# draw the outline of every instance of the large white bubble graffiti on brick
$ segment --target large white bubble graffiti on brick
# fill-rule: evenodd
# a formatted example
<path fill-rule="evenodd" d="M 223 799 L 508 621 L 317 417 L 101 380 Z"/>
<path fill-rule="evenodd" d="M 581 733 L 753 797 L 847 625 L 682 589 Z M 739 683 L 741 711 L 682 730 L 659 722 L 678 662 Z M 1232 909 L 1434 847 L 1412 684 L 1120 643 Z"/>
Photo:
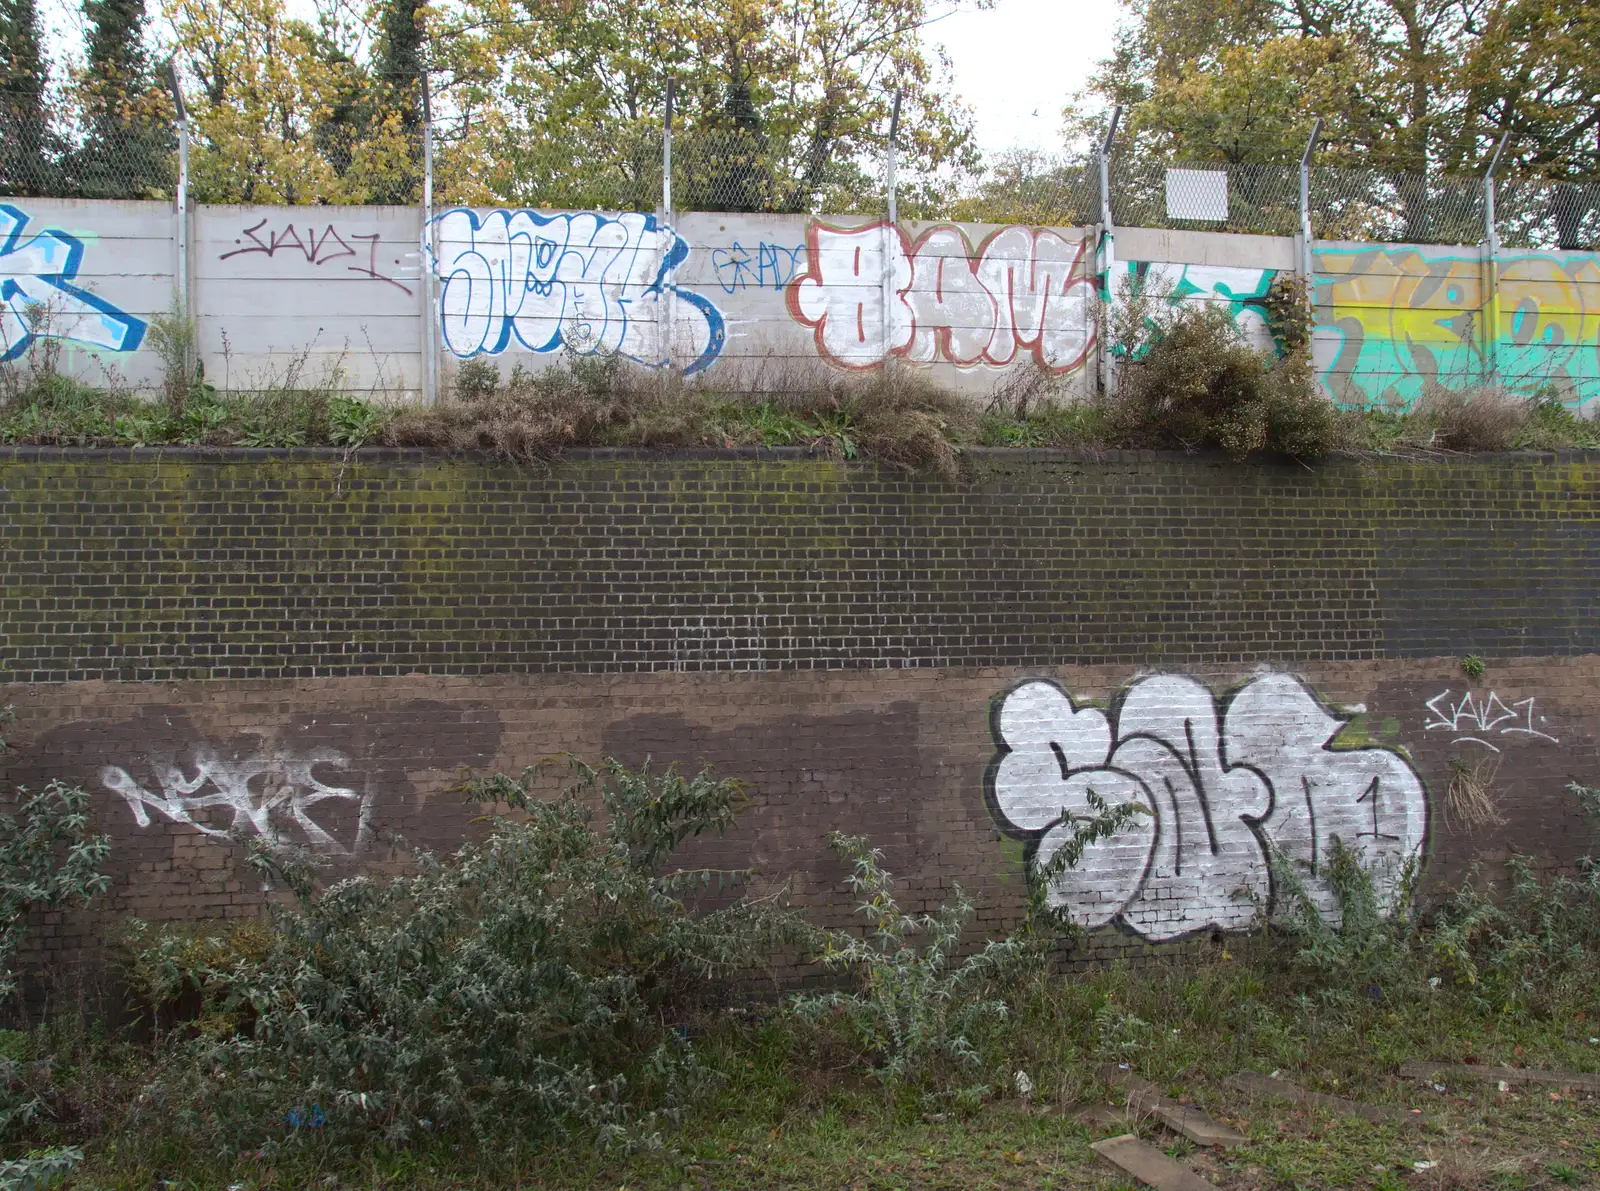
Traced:
<path fill-rule="evenodd" d="M 1269 845 L 1296 866 L 1318 908 L 1330 921 L 1338 914 L 1324 865 L 1335 838 L 1360 853 L 1387 894 L 1410 858 L 1419 856 L 1426 840 L 1427 806 L 1421 781 L 1404 758 L 1387 748 L 1331 748 L 1345 721 L 1330 713 L 1297 678 L 1273 673 L 1252 680 L 1220 705 L 1207 688 L 1188 677 L 1162 674 L 1130 685 L 1111 712 L 1075 705 L 1069 695 L 1049 681 L 1024 682 L 996 703 L 991 718 L 997 752 L 989 768 L 987 790 L 991 810 L 1006 831 L 1030 842 L 1036 864 L 1044 864 L 1071 835 L 1070 818 L 1092 815 L 1090 791 L 1112 806 L 1133 800 L 1149 810 L 1117 835 L 1090 846 L 1078 866 L 1061 875 L 1048 897 L 1086 928 L 1119 922 L 1150 941 L 1170 940 L 1204 928 L 1245 929 L 1272 897 Z"/>

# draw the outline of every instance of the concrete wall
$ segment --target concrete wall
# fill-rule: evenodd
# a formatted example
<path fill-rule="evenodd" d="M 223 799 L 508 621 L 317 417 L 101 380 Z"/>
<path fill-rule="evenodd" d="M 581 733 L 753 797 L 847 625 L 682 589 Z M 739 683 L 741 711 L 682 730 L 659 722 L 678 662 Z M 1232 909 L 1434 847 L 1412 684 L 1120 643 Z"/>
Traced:
<path fill-rule="evenodd" d="M 151 320 L 173 309 L 177 260 L 172 212 L 161 203 L 11 198 L 0 203 L 0 366 L 26 367 L 30 351 L 42 337 L 55 341 L 63 369 L 93 384 L 146 387 L 161 375 L 160 363 L 147 334 Z"/>
<path fill-rule="evenodd" d="M 844 925 L 854 905 L 826 833 L 864 832 L 885 849 L 911 908 L 933 907 L 957 880 L 980 901 L 985 931 L 1014 923 L 1023 906 L 1024 860 L 1056 846 L 1062 809 L 1085 810 L 1088 793 L 1146 801 L 1154 817 L 1101 846 L 1055 891 L 1106 951 L 1125 952 L 1242 927 L 1275 896 L 1265 846 L 1284 848 L 1313 884 L 1335 836 L 1393 874 L 1414 856 L 1436 889 L 1515 851 L 1566 866 L 1595 845 L 1565 784 L 1600 780 L 1600 467 L 1596 456 L 1242 466 L 1196 456 L 976 456 L 973 482 L 950 485 L 860 465 L 789 459 L 579 457 L 547 469 L 520 469 L 391 452 L 214 455 L 17 450 L 0 469 L 0 701 L 19 713 L 3 778 L 33 784 L 60 776 L 93 792 L 96 823 L 113 837 L 114 890 L 103 913 L 175 918 L 259 914 L 266 897 L 228 833 L 281 832 L 345 870 L 388 862 L 393 843 L 451 849 L 469 832 L 470 811 L 452 791 L 463 766 L 511 771 L 560 752 L 715 766 L 747 784 L 753 805 L 733 838 L 703 845 L 708 864 L 758 866 L 823 921 Z M 1501 821 L 1467 821 L 1449 793 L 1463 772 L 1489 787 Z M 54 945 L 97 946 L 106 918 L 67 918 Z M 1466 652 L 1487 659 L 1481 681 L 1462 674 Z"/>
<path fill-rule="evenodd" d="M 1292 239 L 1119 228 L 1109 275 L 1091 229 L 909 223 L 891 230 L 875 220 L 683 213 L 668 224 L 654 214 L 451 209 L 425 230 L 415 208 L 223 208 L 197 209 L 189 230 L 189 281 L 207 379 L 235 390 L 332 383 L 347 390 L 416 397 L 422 390 L 430 336 L 443 389 L 462 359 L 538 368 L 571 353 L 621 356 L 651 369 L 671 366 L 704 383 L 739 390 L 780 389 L 819 372 L 870 371 L 888 358 L 929 371 L 948 386 L 981 396 L 1024 372 L 1050 374 L 1066 396 L 1091 391 L 1098 367 L 1094 306 L 1100 293 L 1153 282 L 1175 302 L 1224 302 L 1258 346 L 1271 348 L 1262 303 L 1275 277 L 1298 270 Z M 1509 387 L 1580 405 L 1600 395 L 1600 258 L 1596 254 L 1505 251 L 1493 287 L 1478 249 L 1319 242 L 1314 248 L 1315 360 L 1326 393 L 1345 404 L 1408 405 L 1433 378 L 1460 387 L 1496 372 Z M 159 204 L 18 200 L 1 209 L 0 276 L 8 281 L 3 338 L 8 354 L 26 353 L 21 307 L 38 296 L 59 307 L 66 365 L 96 383 L 112 372 L 139 387 L 154 383 L 162 368 L 141 328 L 173 303 L 177 257 L 175 216 Z"/>
<path fill-rule="evenodd" d="M 423 338 L 427 325 L 418 211 L 402 207 L 317 207 L 277 208 L 222 206 L 196 210 L 191 252 L 196 328 L 208 378 L 221 388 L 258 390 L 275 387 L 309 387 L 326 384 L 349 392 L 421 392 L 423 373 Z"/>

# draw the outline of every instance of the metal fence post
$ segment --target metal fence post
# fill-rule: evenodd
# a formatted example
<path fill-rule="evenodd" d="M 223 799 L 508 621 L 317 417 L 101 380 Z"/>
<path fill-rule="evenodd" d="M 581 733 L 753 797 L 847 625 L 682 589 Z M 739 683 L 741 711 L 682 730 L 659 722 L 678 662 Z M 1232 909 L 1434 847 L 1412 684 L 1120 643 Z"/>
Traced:
<path fill-rule="evenodd" d="M 423 157 L 421 263 L 420 275 L 422 299 L 423 377 L 423 396 L 425 405 L 432 406 L 439 402 L 438 353 L 436 339 L 435 301 L 434 204 L 434 148 L 430 85 L 427 71 L 423 70 L 421 77 L 423 116 Z"/>
<path fill-rule="evenodd" d="M 1317 117 L 1300 162 L 1299 176 L 1301 236 L 1302 240 L 1301 271 L 1307 290 L 1308 301 L 1313 298 L 1315 270 L 1313 252 L 1314 230 L 1312 221 L 1310 201 L 1310 173 L 1311 161 L 1319 140 L 1323 123 L 1322 118 Z"/>
<path fill-rule="evenodd" d="M 891 327 L 895 295 L 893 250 L 898 233 L 898 214 L 896 189 L 897 137 L 901 106 L 901 92 L 897 89 L 894 94 L 885 153 L 885 179 L 887 199 L 887 220 L 882 229 L 882 277 L 883 359 L 886 367 L 890 358 L 893 338 Z"/>
<path fill-rule="evenodd" d="M 189 128 L 186 105 L 175 64 L 168 62 L 169 83 L 174 103 L 177 123 L 178 157 L 175 196 L 175 283 L 177 307 L 185 328 L 186 356 L 184 363 L 186 378 L 193 376 L 195 360 L 190 357 L 196 346 L 187 331 L 192 325 L 193 313 L 191 308 L 189 278 L 188 194 Z"/>
<path fill-rule="evenodd" d="M 662 163 L 661 220 L 665 228 L 671 227 L 673 217 L 672 162 L 676 83 L 675 77 L 669 76 L 666 85 L 662 146 Z M 658 309 L 659 358 L 665 361 L 666 371 L 670 375 L 676 371 L 674 335 L 676 311 L 676 290 L 668 280 L 663 286 Z M 665 264 L 665 254 L 671 251 L 671 245 L 664 234 L 658 237 Z"/>
<path fill-rule="evenodd" d="M 1106 135 L 1099 149 L 1098 161 L 1100 178 L 1101 226 L 1097 251 L 1097 267 L 1104 281 L 1096 340 L 1097 372 L 1098 385 L 1101 392 L 1106 392 L 1110 385 L 1110 348 L 1106 341 L 1109 333 L 1111 308 L 1115 300 L 1115 229 L 1110 188 L 1110 155 L 1122 111 L 1120 104 L 1114 108 Z"/>
<path fill-rule="evenodd" d="M 1484 207 L 1485 229 L 1483 280 L 1484 289 L 1483 300 L 1484 319 L 1483 342 L 1484 379 L 1491 382 L 1498 374 L 1497 353 L 1500 325 L 1498 274 L 1499 239 L 1497 230 L 1495 176 L 1498 162 L 1510 135 L 1508 131 L 1503 135 L 1496 147 L 1484 176 Z"/>

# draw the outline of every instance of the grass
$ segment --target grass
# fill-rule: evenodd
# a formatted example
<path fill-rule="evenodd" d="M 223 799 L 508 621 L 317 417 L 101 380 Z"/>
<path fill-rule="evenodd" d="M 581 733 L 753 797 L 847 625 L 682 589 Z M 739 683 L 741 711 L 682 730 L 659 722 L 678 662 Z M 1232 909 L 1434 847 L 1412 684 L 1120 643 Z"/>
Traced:
<path fill-rule="evenodd" d="M 819 368 L 772 366 L 710 384 L 676 383 L 614 360 L 572 357 L 537 373 L 518 366 L 504 377 L 485 361 L 466 361 L 447 400 L 435 408 L 384 404 L 340 392 L 334 382 L 305 386 L 298 368 L 249 392 L 226 393 L 194 379 L 185 390 L 171 384 L 157 401 L 118 387 L 90 387 L 44 366 L 15 376 L 0 404 L 0 443 L 78 446 L 192 445 L 217 447 L 420 446 L 447 454 L 480 450 L 518 461 L 547 459 L 570 447 L 808 447 L 835 458 L 873 458 L 891 465 L 955 476 L 965 447 L 1100 449 L 1173 446 L 1155 427 L 1148 435 L 1112 401 L 1065 401 L 1050 378 L 1024 373 L 1008 377 L 986 403 L 942 390 L 923 373 L 905 368 L 852 377 Z M 1479 450 L 1600 448 L 1600 426 L 1565 406 L 1482 388 L 1462 391 L 1430 390 L 1409 413 L 1377 408 L 1339 411 L 1330 440 L 1334 453 L 1468 453 Z"/>
<path fill-rule="evenodd" d="M 1072 1106 L 1116 1096 L 1095 1074 L 1107 1053 L 1122 1052 L 1135 1070 L 1246 1131 L 1251 1144 L 1227 1154 L 1202 1154 L 1143 1120 L 1136 1130 L 1223 1187 L 1524 1189 L 1600 1185 L 1600 1103 L 1530 1086 L 1500 1094 L 1493 1085 L 1434 1088 L 1397 1080 L 1395 1066 L 1411 1058 L 1593 1070 L 1600 1066 L 1600 1002 L 1581 980 L 1562 990 L 1550 1012 L 1537 1016 L 1484 1012 L 1447 988 L 1419 1001 L 1329 1006 L 1292 974 L 1272 940 L 1254 937 L 1215 948 L 1205 962 L 1036 978 L 1018 992 L 1013 1022 L 985 1039 L 991 1086 L 1010 1088 L 1012 1070 L 1028 1071 L 1035 1092 L 1026 1103 L 1008 1091 L 966 1104 L 929 1088 L 888 1089 L 870 1077 L 845 1030 L 805 1024 L 773 1005 L 704 1011 L 689 1024 L 703 1058 L 721 1074 L 720 1086 L 656 1152 L 602 1155 L 581 1141 L 535 1147 L 507 1136 L 494 1149 L 451 1143 L 345 1152 L 320 1147 L 314 1137 L 276 1157 L 220 1158 L 138 1112 L 140 1089 L 162 1074 L 162 1048 L 80 1040 L 57 1078 L 68 1120 L 48 1130 L 50 1140 L 80 1140 L 88 1151 L 73 1185 L 112 1188 L 461 1187 L 726 1188 L 1109 1188 L 1120 1184 L 1088 1147 L 1103 1132 L 1080 1122 Z M 1224 1086 L 1227 1076 L 1243 1068 L 1279 1073 L 1305 1087 L 1426 1113 L 1429 1127 L 1413 1131 L 1337 1118 L 1320 1110 L 1249 1098 Z"/>

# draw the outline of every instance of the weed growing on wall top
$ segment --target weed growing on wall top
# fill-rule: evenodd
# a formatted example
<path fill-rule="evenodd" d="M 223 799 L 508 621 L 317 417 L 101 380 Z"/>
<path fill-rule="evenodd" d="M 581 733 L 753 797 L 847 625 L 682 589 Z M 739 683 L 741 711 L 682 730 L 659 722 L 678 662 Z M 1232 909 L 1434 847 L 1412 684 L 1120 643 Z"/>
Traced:
<path fill-rule="evenodd" d="M 182 420 L 189 398 L 203 383 L 195 324 L 180 308 L 175 294 L 170 311 L 150 319 L 146 340 L 160 358 L 162 369 L 160 396 L 166 405 L 169 418 Z"/>
<path fill-rule="evenodd" d="M 758 966 L 771 949 L 802 937 L 801 925 L 769 896 L 706 909 L 693 903 L 701 891 L 748 875 L 675 865 L 674 854 L 692 837 L 729 828 L 741 798 L 736 786 L 711 776 L 633 771 L 609 761 L 597 769 L 573 763 L 572 779 L 551 799 L 536 796 L 544 770 L 473 780 L 470 795 L 511 812 L 492 816 L 486 839 L 444 857 L 421 855 L 411 876 L 357 876 L 317 893 L 305 869 L 263 846 L 255 859 L 298 894 L 259 952 L 225 949 L 226 964 L 214 967 L 203 949 L 198 969 L 173 962 L 186 951 L 154 939 L 134 958 L 172 987 L 188 979 L 202 987 L 209 1012 L 251 1024 L 237 1034 L 205 1029 L 191 1045 L 181 1100 L 188 1129 L 218 1144 L 274 1147 L 371 1136 L 397 1142 L 466 1134 L 483 1142 L 511 1127 L 528 1136 L 581 1128 L 605 1144 L 648 1145 L 712 1080 L 672 1021 L 713 980 Z M 315 1127 L 282 1130 L 283 1120 Z"/>
<path fill-rule="evenodd" d="M 1530 422 L 1533 406 L 1527 399 L 1493 386 L 1475 386 L 1459 389 L 1450 389 L 1431 381 L 1412 410 L 1413 435 L 1426 434 L 1426 444 L 1437 449 L 1465 452 L 1508 451 L 1519 442 Z"/>
<path fill-rule="evenodd" d="M 1141 299 L 1114 324 L 1116 373 L 1113 389 L 1101 400 L 1107 437 L 1111 445 L 1184 449 L 1220 448 L 1238 459 L 1267 452 L 1299 458 L 1317 458 L 1338 445 L 1337 416 L 1333 405 L 1317 391 L 1307 345 L 1287 349 L 1277 360 L 1247 344 L 1226 304 L 1186 304 L 1173 308 Z"/>

